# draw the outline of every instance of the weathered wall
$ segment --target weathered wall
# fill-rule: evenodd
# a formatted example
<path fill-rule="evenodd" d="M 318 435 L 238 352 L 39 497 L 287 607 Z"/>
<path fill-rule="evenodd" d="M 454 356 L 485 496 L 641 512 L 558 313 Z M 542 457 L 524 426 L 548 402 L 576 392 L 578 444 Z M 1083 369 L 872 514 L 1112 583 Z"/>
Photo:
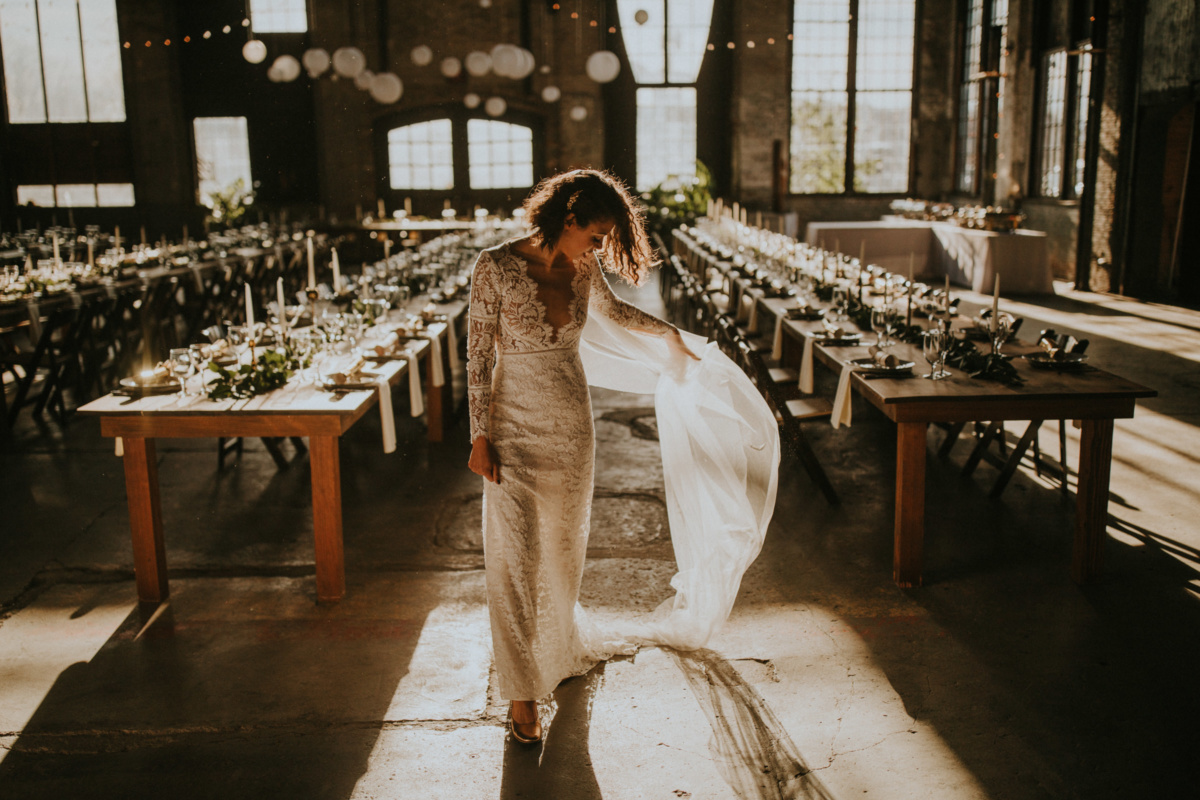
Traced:
<path fill-rule="evenodd" d="M 1187 88 L 1200 78 L 1200 11 L 1195 0 L 1146 0 L 1144 25 L 1141 91 L 1146 94 Z"/>

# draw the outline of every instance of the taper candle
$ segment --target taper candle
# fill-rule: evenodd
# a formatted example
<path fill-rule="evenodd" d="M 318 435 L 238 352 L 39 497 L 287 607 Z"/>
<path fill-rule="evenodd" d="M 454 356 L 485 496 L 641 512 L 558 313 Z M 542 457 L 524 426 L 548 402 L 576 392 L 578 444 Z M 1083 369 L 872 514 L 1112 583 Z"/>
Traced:
<path fill-rule="evenodd" d="M 255 324 L 250 284 L 244 284 L 245 300 L 246 322 L 247 326 L 251 327 Z"/>
<path fill-rule="evenodd" d="M 88 261 L 88 267 L 94 267 L 94 245 L 93 240 L 90 236 L 87 241 Z"/>
<path fill-rule="evenodd" d="M 52 239 L 53 247 L 53 258 L 56 263 L 61 261 L 60 256 L 59 238 L 57 232 L 55 232 Z"/>
<path fill-rule="evenodd" d="M 286 312 L 284 285 L 283 276 L 278 277 L 276 286 L 277 290 L 278 316 L 281 324 L 286 324 L 287 317 Z"/>
<path fill-rule="evenodd" d="M 997 333 L 998 323 L 998 306 L 1000 277 L 997 272 L 994 279 L 994 289 L 992 307 L 992 312 L 990 322 L 990 331 L 993 336 Z"/>
<path fill-rule="evenodd" d="M 312 288 L 316 286 L 314 258 L 313 238 L 310 236 L 306 238 L 307 266 L 307 288 Z"/>
<path fill-rule="evenodd" d="M 383 198 L 377 198 L 377 206 L 378 216 L 380 220 L 384 219 L 386 215 L 386 209 L 385 202 Z"/>
<path fill-rule="evenodd" d="M 331 263 L 333 275 L 333 288 L 336 294 L 340 292 L 342 283 L 341 278 L 340 264 L 336 248 L 332 248 Z"/>

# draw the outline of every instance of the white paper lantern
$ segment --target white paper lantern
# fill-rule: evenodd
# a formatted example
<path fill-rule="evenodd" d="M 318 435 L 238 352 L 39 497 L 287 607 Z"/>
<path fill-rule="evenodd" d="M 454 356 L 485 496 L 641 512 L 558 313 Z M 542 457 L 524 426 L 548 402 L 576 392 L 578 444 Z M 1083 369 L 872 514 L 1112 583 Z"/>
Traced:
<path fill-rule="evenodd" d="M 543 100 L 548 103 L 553 103 L 558 101 L 561 97 L 561 90 L 556 86 L 550 85 L 552 86 L 546 86 L 542 91 L 541 96 Z"/>
<path fill-rule="evenodd" d="M 570 110 L 569 115 L 572 120 L 578 122 L 585 120 L 588 116 L 588 111 L 585 106 L 577 105 Z"/>
<path fill-rule="evenodd" d="M 467 55 L 464 61 L 465 68 L 470 75 L 474 77 L 482 77 L 488 74 L 492 68 L 492 60 L 490 54 L 480 51 L 473 51 Z"/>
<path fill-rule="evenodd" d="M 493 70 L 498 76 L 513 78 L 521 65 L 520 49 L 510 44 L 497 44 L 491 51 Z"/>
<path fill-rule="evenodd" d="M 634 13 L 634 21 L 639 25 L 644 25 L 648 21 L 649 15 L 647 11 L 643 9 L 640 9 Z"/>
<path fill-rule="evenodd" d="M 258 64 L 264 61 L 267 55 L 267 46 L 260 40 L 252 39 L 243 44 L 242 53 L 246 61 L 252 64 Z"/>
<path fill-rule="evenodd" d="M 482 101 L 482 98 L 477 93 L 468 93 L 464 98 L 463 102 L 466 108 L 472 109 L 478 108 Z"/>
<path fill-rule="evenodd" d="M 462 65 L 459 59 L 455 57 L 448 57 L 442 60 L 440 67 L 441 73 L 447 78 L 456 78 L 462 72 Z"/>
<path fill-rule="evenodd" d="M 420 45 L 413 48 L 410 54 L 412 62 L 417 66 L 423 67 L 429 65 L 433 59 L 433 51 L 428 45 Z"/>
<path fill-rule="evenodd" d="M 343 77 L 354 78 L 366 68 L 366 60 L 362 51 L 355 47 L 343 47 L 335 50 L 332 56 L 332 65 L 335 72 Z"/>
<path fill-rule="evenodd" d="M 277 72 L 280 82 L 290 82 L 298 78 L 301 72 L 301 67 L 300 63 L 294 56 L 288 55 L 280 55 L 273 63 L 271 69 Z"/>
<path fill-rule="evenodd" d="M 486 102 L 484 107 L 486 112 L 489 116 L 496 117 L 502 116 L 507 109 L 507 103 L 502 97 L 490 97 Z"/>
<path fill-rule="evenodd" d="M 302 62 L 304 67 L 308 73 L 310 78 L 318 78 L 328 70 L 330 66 L 330 57 L 328 52 L 321 48 L 313 48 L 306 51 L 302 57 Z"/>
<path fill-rule="evenodd" d="M 588 77 L 598 83 L 608 83 L 615 79 L 620 71 L 620 60 L 612 51 L 602 50 L 594 53 L 588 57 L 585 68 Z"/>
<path fill-rule="evenodd" d="M 378 102 L 385 105 L 393 104 L 399 101 L 403 93 L 403 84 L 400 78 L 393 73 L 388 72 L 375 75 L 372 80 L 370 88 L 370 95 Z"/>
<path fill-rule="evenodd" d="M 365 69 L 353 78 L 356 88 L 366 91 L 371 87 L 371 82 L 375 74 L 370 69 Z"/>
<path fill-rule="evenodd" d="M 521 80 L 529 76 L 534 70 L 536 66 L 536 60 L 533 54 L 529 50 L 522 48 L 518 48 L 518 64 L 512 76 L 515 79 Z"/>
<path fill-rule="evenodd" d="M 282 82 L 282 74 L 276 65 L 272 63 L 272 66 L 268 68 L 267 75 L 268 80 L 277 83 Z"/>

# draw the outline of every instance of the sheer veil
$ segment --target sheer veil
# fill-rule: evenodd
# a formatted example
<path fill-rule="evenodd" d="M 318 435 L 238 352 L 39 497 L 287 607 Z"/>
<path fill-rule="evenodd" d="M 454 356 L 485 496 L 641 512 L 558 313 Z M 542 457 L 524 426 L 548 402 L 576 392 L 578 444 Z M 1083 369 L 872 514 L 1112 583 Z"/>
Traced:
<path fill-rule="evenodd" d="M 661 338 L 632 333 L 600 315 L 591 314 L 582 333 L 580 352 L 589 384 L 610 389 L 654 395 L 665 481 L 666 501 L 677 572 L 671 582 L 676 594 L 663 602 L 649 620 L 626 631 L 609 631 L 610 651 L 613 637 L 640 644 L 661 644 L 688 650 L 703 647 L 729 616 L 743 575 L 760 551 L 775 504 L 780 453 L 778 429 L 774 415 L 750 380 L 718 347 L 699 336 L 681 332 L 687 345 L 702 358 L 699 362 L 673 354 Z"/>

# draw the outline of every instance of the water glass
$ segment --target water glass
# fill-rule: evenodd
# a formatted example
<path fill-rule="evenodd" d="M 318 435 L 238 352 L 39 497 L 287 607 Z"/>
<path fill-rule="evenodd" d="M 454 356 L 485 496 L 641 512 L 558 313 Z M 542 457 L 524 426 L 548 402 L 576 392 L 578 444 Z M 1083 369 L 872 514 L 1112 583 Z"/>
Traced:
<path fill-rule="evenodd" d="M 877 334 L 876 347 L 886 347 L 890 345 L 890 340 L 888 334 L 890 334 L 890 319 L 891 315 L 890 310 L 886 306 L 880 305 L 872 308 L 870 319 L 872 330 Z"/>
<path fill-rule="evenodd" d="M 179 383 L 181 394 L 188 397 L 187 380 L 194 372 L 195 366 L 189 348 L 175 348 L 169 350 L 168 365 L 171 372 Z"/>
<path fill-rule="evenodd" d="M 849 291 L 849 287 L 840 283 L 833 289 L 833 298 L 837 314 L 837 319 L 840 321 L 848 318 Z"/>
<path fill-rule="evenodd" d="M 947 353 L 948 339 L 947 335 L 944 331 L 935 328 L 924 332 L 922 337 L 923 353 L 926 360 L 931 366 L 931 372 L 924 376 L 932 380 L 939 380 L 949 377 L 950 373 L 944 369 L 944 361 Z"/>

